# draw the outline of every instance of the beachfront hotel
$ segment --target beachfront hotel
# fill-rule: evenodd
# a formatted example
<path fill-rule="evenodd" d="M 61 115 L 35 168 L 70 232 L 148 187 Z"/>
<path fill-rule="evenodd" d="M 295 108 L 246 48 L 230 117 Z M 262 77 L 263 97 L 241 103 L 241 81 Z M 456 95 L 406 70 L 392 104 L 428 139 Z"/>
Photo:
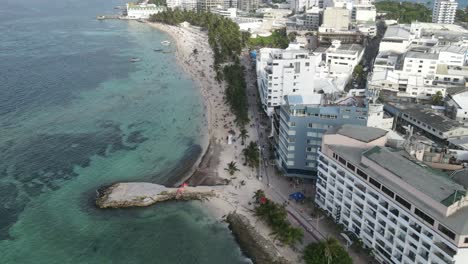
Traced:
<path fill-rule="evenodd" d="M 413 263 L 449 264 L 468 264 L 468 198 L 466 194 L 467 182 L 456 182 L 443 173 L 430 168 L 422 162 L 411 160 L 405 152 L 385 146 L 387 139 L 386 131 L 376 128 L 353 126 L 342 126 L 328 131 L 324 134 L 318 160 L 318 178 L 316 186 L 315 203 L 322 208 L 338 223 L 344 225 L 345 229 L 353 233 L 363 241 L 364 245 L 373 249 L 377 260 L 382 263 L 408 264 Z"/>
<path fill-rule="evenodd" d="M 147 19 L 152 15 L 161 12 L 165 11 L 165 7 L 163 6 L 158 6 L 154 4 L 142 4 L 128 3 L 126 4 L 127 10 L 127 19 Z"/>
<path fill-rule="evenodd" d="M 273 138 L 276 149 L 276 164 L 278 168 L 285 176 L 292 177 L 299 177 L 309 179 L 316 179 L 318 150 L 322 143 L 322 136 L 329 128 L 346 124 L 356 125 L 360 126 L 383 127 L 390 129 L 393 123 L 393 117 L 384 117 L 383 105 L 375 103 L 364 96 L 347 96 L 336 100 L 332 100 L 333 96 L 329 95 L 315 94 L 316 95 L 290 95 L 285 97 L 285 103 L 272 115 L 273 123 Z"/>

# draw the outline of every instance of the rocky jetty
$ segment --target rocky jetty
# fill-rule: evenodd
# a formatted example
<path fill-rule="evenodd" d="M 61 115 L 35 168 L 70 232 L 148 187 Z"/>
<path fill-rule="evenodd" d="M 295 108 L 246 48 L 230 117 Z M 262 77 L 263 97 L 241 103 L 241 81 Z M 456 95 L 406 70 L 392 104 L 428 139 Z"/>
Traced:
<path fill-rule="evenodd" d="M 180 200 L 184 201 L 189 200 L 205 200 L 211 197 L 217 196 L 217 192 L 213 188 L 205 186 L 191 187 L 184 187 L 182 191 L 177 188 L 170 188 L 157 184 L 138 182 L 133 183 L 117 183 L 109 187 L 100 190 L 95 204 L 100 208 L 115 208 L 148 206 L 158 202 L 173 200 Z"/>
<path fill-rule="evenodd" d="M 234 235 L 245 255 L 252 259 L 257 264 L 289 264 L 289 262 L 281 256 L 271 241 L 267 239 L 257 232 L 257 230 L 251 225 L 249 220 L 243 215 L 235 213 L 230 213 L 226 219 L 230 229 Z"/>

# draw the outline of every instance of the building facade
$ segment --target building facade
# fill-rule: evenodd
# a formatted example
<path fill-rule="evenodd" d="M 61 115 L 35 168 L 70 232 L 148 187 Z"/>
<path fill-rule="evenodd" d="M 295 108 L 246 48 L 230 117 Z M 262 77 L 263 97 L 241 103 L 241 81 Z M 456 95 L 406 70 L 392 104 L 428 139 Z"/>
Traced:
<path fill-rule="evenodd" d="M 435 2 L 434 0 L 434 5 L 432 17 L 432 21 L 433 23 L 444 24 L 453 24 L 455 19 L 456 12 L 458 5 L 457 1 L 455 0 L 436 0 Z"/>
<path fill-rule="evenodd" d="M 385 138 L 374 132 L 363 130 L 357 133 L 355 129 L 341 134 L 337 133 L 325 134 L 322 147 L 319 153 L 315 203 L 324 210 L 338 223 L 361 239 L 365 246 L 373 249 L 376 259 L 382 263 L 394 263 L 398 264 L 421 263 L 456 264 L 468 263 L 468 200 L 464 186 L 451 180 L 447 176 L 423 166 L 405 157 L 398 151 L 384 147 Z"/>
<path fill-rule="evenodd" d="M 322 54 L 316 54 L 307 50 L 299 49 L 293 49 L 285 50 L 279 49 L 263 48 L 257 55 L 256 69 L 257 71 L 257 81 L 262 105 L 267 114 L 272 115 L 274 107 L 279 107 L 282 103 L 284 96 L 291 94 L 311 94 L 315 93 L 314 88 L 314 79 L 317 78 L 320 71 L 318 68 L 322 58 Z"/>
<path fill-rule="evenodd" d="M 161 12 L 165 11 L 165 7 L 161 6 L 157 6 L 153 4 L 138 4 L 128 3 L 126 4 L 127 10 L 127 18 L 130 19 L 147 19 L 152 15 Z"/>
<path fill-rule="evenodd" d="M 274 132 L 274 136 L 276 148 L 276 160 L 278 168 L 288 177 L 300 177 L 304 178 L 315 179 L 317 167 L 317 154 L 322 142 L 322 136 L 328 129 L 345 124 L 350 124 L 360 126 L 381 126 L 383 123 L 383 105 L 379 104 L 371 104 L 366 99 L 353 97 L 345 98 L 337 103 L 327 104 L 325 99 L 319 94 L 311 96 L 287 96 L 285 104 L 281 106 L 274 117 L 275 123 Z"/>

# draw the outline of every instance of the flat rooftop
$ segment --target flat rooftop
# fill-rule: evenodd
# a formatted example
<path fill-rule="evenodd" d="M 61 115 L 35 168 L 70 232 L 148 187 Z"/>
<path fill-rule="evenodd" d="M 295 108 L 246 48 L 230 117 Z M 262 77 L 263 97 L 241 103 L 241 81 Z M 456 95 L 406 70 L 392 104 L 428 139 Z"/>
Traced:
<path fill-rule="evenodd" d="M 362 163 L 362 157 L 364 156 L 373 161 L 383 168 L 393 173 L 402 180 L 445 206 L 449 205 L 461 198 L 461 195 L 465 194 L 465 190 L 463 186 L 450 179 L 447 174 L 432 169 L 422 163 L 418 163 L 408 159 L 399 151 L 389 148 L 377 146 L 369 149 L 335 145 L 329 145 L 330 149 L 342 157 L 351 162 L 371 177 L 392 190 L 394 192 L 412 204 L 449 228 L 459 234 L 468 234 L 468 207 L 460 209 L 455 213 L 447 217 L 441 214 L 431 206 L 424 200 L 407 191 L 397 184 Z"/>
<path fill-rule="evenodd" d="M 414 104 L 406 104 L 388 103 L 388 105 L 393 107 L 399 110 L 399 112 L 407 114 L 412 117 L 442 132 L 448 132 L 453 130 L 465 126 L 462 122 L 457 121 L 438 113 L 433 110 L 423 106 Z"/>
<path fill-rule="evenodd" d="M 437 53 L 427 53 L 411 51 L 408 51 L 406 54 L 406 58 L 410 58 L 425 59 L 430 59 L 435 60 L 439 58 L 439 54 Z"/>
<path fill-rule="evenodd" d="M 358 140 L 362 142 L 366 142 L 367 143 L 373 141 L 386 135 L 387 131 L 379 128 L 351 125 L 343 125 L 341 126 L 337 126 L 327 130 L 326 134 L 337 134 L 341 135 Z"/>
<path fill-rule="evenodd" d="M 447 206 L 451 204 L 444 201 L 448 198 L 456 192 L 464 192 L 464 187 L 450 180 L 446 174 L 431 169 L 423 163 L 416 163 L 406 158 L 398 152 L 383 147 L 377 146 L 364 152 L 363 155 L 376 163 L 380 166 L 391 172 L 402 180 L 430 197 L 439 202 Z"/>

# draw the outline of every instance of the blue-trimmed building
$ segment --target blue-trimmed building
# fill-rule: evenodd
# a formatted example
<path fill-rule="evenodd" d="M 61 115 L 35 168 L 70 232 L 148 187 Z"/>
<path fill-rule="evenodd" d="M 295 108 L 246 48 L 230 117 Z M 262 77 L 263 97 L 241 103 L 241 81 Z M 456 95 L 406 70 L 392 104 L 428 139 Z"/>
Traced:
<path fill-rule="evenodd" d="M 325 98 L 323 94 L 315 94 L 311 95 L 291 95 L 285 97 L 285 104 L 281 105 L 275 112 L 274 117 L 274 126 L 275 150 L 277 167 L 287 176 L 315 179 L 317 167 L 317 152 L 321 145 L 323 133 L 329 128 L 341 125 L 347 124 L 376 127 L 383 127 L 388 126 L 391 121 L 383 118 L 383 105 L 371 103 L 364 97 L 348 97 L 337 100 L 332 100 Z"/>

